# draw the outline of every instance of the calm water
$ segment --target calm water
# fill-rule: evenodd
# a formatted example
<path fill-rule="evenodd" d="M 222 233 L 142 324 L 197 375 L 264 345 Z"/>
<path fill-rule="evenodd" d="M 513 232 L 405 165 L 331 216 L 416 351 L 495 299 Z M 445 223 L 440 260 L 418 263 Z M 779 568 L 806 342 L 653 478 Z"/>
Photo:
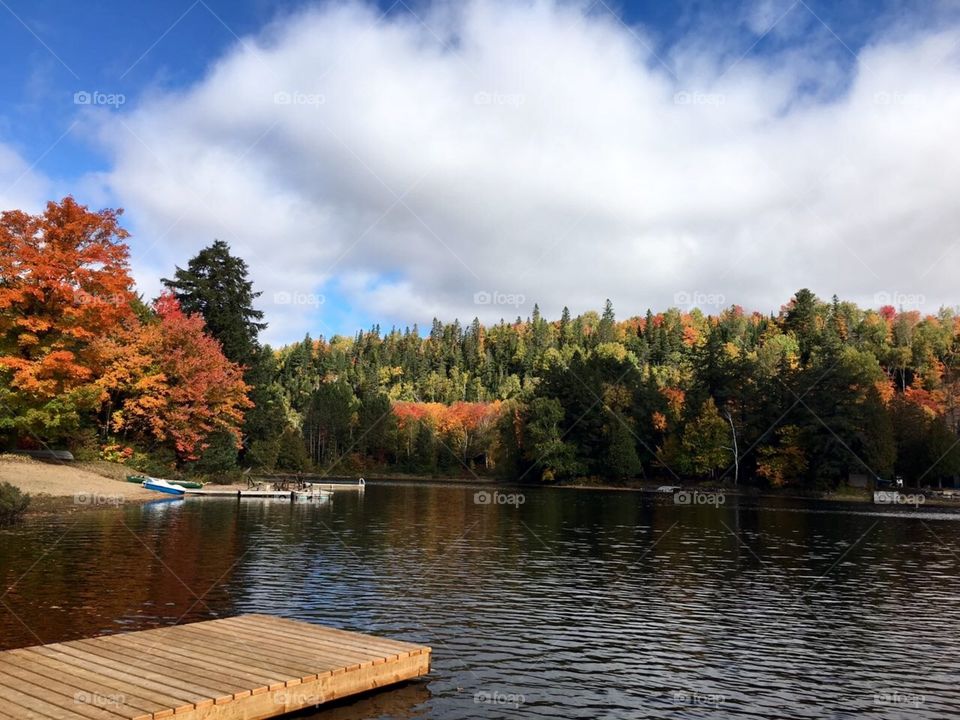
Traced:
<path fill-rule="evenodd" d="M 130 507 L 33 522 L 0 536 L 0 649 L 250 612 L 272 613 L 429 644 L 434 648 L 434 670 L 428 679 L 309 715 L 320 719 L 526 717 L 623 718 L 960 717 L 960 515 L 933 511 L 875 512 L 873 507 L 794 501 L 739 501 L 729 497 L 724 506 L 674 506 L 672 499 L 603 491 L 524 490 L 523 505 L 475 504 L 476 488 L 369 484 L 364 497 L 341 492 L 325 507 L 258 501 L 191 500 Z"/>

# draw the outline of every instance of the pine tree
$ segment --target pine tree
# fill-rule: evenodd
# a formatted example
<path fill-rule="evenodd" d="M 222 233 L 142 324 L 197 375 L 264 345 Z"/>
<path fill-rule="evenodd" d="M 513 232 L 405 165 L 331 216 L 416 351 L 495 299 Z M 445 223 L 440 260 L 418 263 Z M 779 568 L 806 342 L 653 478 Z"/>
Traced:
<path fill-rule="evenodd" d="M 616 339 L 616 331 L 615 316 L 611 300 L 607 299 L 605 303 L 604 310 L 598 328 L 598 342 L 603 343 L 614 342 Z"/>
<path fill-rule="evenodd" d="M 212 245 L 202 250 L 189 262 L 186 270 L 177 267 L 173 279 L 164 278 L 162 282 L 175 296 L 184 312 L 202 314 L 208 332 L 220 342 L 227 358 L 247 367 L 251 366 L 258 348 L 258 333 L 267 326 L 261 322 L 264 314 L 252 306 L 261 293 L 252 291 L 252 282 L 248 280 L 248 269 L 244 260 L 231 254 L 228 244 L 217 239 Z"/>

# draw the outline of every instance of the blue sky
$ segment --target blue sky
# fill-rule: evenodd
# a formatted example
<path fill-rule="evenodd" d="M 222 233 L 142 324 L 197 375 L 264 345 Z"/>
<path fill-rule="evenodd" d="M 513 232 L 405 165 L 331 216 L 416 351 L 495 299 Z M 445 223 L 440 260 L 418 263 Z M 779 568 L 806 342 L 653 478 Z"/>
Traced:
<path fill-rule="evenodd" d="M 142 94 L 158 87 L 181 87 L 195 82 L 238 38 L 256 33 L 271 22 L 312 4 L 307 0 L 184 0 L 180 2 L 130 2 L 111 0 L 85 3 L 62 0 L 3 0 L 0 10 L 0 46 L 4 61 L 0 67 L 0 100 L 4 109 L 0 121 L 0 138 L 23 150 L 27 157 L 39 158 L 75 121 L 78 108 L 72 102 L 73 93 L 80 90 L 122 93 L 130 104 Z M 615 12 L 629 24 L 640 24 L 653 30 L 659 52 L 696 33 L 712 34 L 717 27 L 734 46 L 732 52 L 771 53 L 802 40 L 805 35 L 836 33 L 852 50 L 858 50 L 881 18 L 906 14 L 917 22 L 932 22 L 948 13 L 915 14 L 907 3 L 855 0 L 840 2 L 807 1 L 809 12 L 791 2 L 783 4 L 794 15 L 805 17 L 797 33 L 785 36 L 772 32 L 758 42 L 756 35 L 741 25 L 725 22 L 746 5 L 728 0 L 715 2 L 655 1 L 593 4 L 593 13 Z M 78 134 L 70 134 L 39 162 L 38 168 L 53 175 L 68 177 L 104 167 L 107 161 Z M 422 12 L 422 3 L 382 0 L 377 7 L 389 16 Z M 817 23 L 814 12 L 830 29 Z M 833 50 L 843 59 L 840 44 Z M 783 9 L 776 4 L 774 14 Z"/>
<path fill-rule="evenodd" d="M 360 326 L 427 323 L 431 316 L 492 319 L 528 314 L 537 300 L 551 316 L 567 303 L 575 312 L 598 307 L 608 295 L 626 315 L 700 296 L 765 308 L 788 297 L 797 282 L 860 299 L 924 295 L 924 304 L 957 303 L 929 268 L 945 249 L 949 214 L 935 187 L 915 187 L 915 203 L 896 218 L 876 218 L 885 230 L 919 212 L 938 217 L 942 224 L 922 231 L 936 237 L 908 280 L 872 262 L 859 235 L 885 233 L 836 216 L 827 203 L 790 220 L 834 236 L 853 273 L 814 264 L 772 286 L 768 277 L 806 255 L 802 237 L 787 237 L 774 265 L 762 268 L 761 228 L 736 223 L 719 210 L 700 219 L 703 209 L 743 201 L 740 213 L 794 213 L 799 189 L 771 199 L 762 185 L 746 187 L 744 159 L 785 152 L 795 136 L 816 147 L 843 146 L 858 133 L 830 138 L 830 124 L 878 123 L 874 146 L 857 149 L 864 159 L 893 149 L 914 158 L 932 150 L 905 145 L 938 122 L 916 110 L 951 83 L 955 59 L 949 43 L 960 9 L 958 3 L 760 0 L 756 2 L 472 3 L 462 17 L 442 3 L 382 3 L 378 6 L 256 0 L 74 3 L 63 0 L 0 0 L 0 159 L 11 163 L 0 182 L 15 185 L 0 201 L 28 203 L 69 192 L 85 203 L 125 206 L 138 283 L 149 295 L 159 278 L 217 235 L 248 252 L 276 343 L 311 334 L 352 333 Z M 660 197 L 640 167 L 651 148 L 633 138 L 677 131 L 677 118 L 666 119 L 685 103 L 715 105 L 729 125 L 720 133 L 715 114 L 696 108 L 681 123 L 689 134 L 671 137 L 685 156 L 709 136 L 700 158 L 737 146 L 721 165 L 664 183 L 682 190 Z M 167 183 L 183 187 L 199 147 L 204 186 L 236 184 L 237 198 L 260 187 L 279 190 L 255 215 L 249 199 L 229 211 L 239 224 L 196 209 L 180 211 L 150 197 Z M 247 124 L 253 107 L 220 113 L 208 100 L 258 85 L 267 93 L 320 89 L 316 123 L 279 108 Z M 623 158 L 605 144 L 603 120 L 588 129 L 569 98 L 588 97 L 597 118 L 619 113 L 637 126 L 622 136 Z M 544 196 L 560 168 L 574 169 L 564 190 L 586 176 L 619 178 L 619 186 L 595 193 L 587 187 L 556 204 Z M 518 111 L 453 117 L 449 98 L 474 78 L 483 78 L 466 96 Z M 550 77 L 539 64 L 572 40 L 583 53 L 565 77 Z M 771 163 L 778 178 L 811 180 L 824 167 L 804 167 L 804 157 L 782 157 Z M 718 273 L 714 254 L 725 245 L 739 245 L 749 263 Z M 287 209 L 293 218 L 271 239 L 261 213 Z M 609 200 L 625 183 L 652 189 L 636 198 L 643 211 L 632 212 L 630 197 Z M 497 44 L 512 29 L 525 27 L 531 50 Z M 851 118 L 860 91 L 871 93 L 873 117 Z M 615 91 L 594 95 L 597 79 L 616 76 L 628 103 Z M 511 168 L 483 167 L 476 159 L 508 151 Z M 585 274 L 581 251 L 592 242 L 600 275 Z M 430 99 L 408 105 L 392 96 L 399 84 Z M 352 32 L 358 41 L 340 50 L 349 63 L 322 54 Z M 485 292 L 523 298 L 500 306 L 474 299 Z M 702 181 L 705 197 L 690 197 L 690 208 L 673 206 L 687 183 L 695 196 Z M 278 255 L 270 243 L 301 243 L 309 252 Z M 561 225 L 540 222 L 581 204 L 582 210 Z M 75 103 L 81 92 L 101 92 L 99 108 Z M 464 127 L 469 128 L 464 157 L 449 161 Z M 646 114 L 644 97 L 668 100 L 662 112 Z M 934 54 L 939 83 L 920 87 Z M 861 203 L 881 193 L 842 186 Z M 378 48 L 395 48 L 397 69 L 388 66 Z M 855 156 L 851 161 L 864 178 L 876 173 Z M 592 154 L 579 156 L 578 147 L 597 142 Z M 244 64 L 254 55 L 266 75 Z M 914 76 L 897 71 L 916 61 Z M 296 29 L 310 26 L 306 43 Z M 217 164 L 232 152 L 234 165 Z M 335 103 L 349 94 L 355 105 Z"/>

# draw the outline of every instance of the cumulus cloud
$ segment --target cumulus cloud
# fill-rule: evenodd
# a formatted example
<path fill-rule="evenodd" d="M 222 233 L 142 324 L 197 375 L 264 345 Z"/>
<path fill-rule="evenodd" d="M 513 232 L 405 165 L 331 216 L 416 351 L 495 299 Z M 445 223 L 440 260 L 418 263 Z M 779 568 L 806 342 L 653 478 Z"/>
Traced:
<path fill-rule="evenodd" d="M 492 320 L 529 314 L 535 301 L 548 316 L 597 308 L 609 296 L 622 316 L 671 305 L 737 303 L 764 310 L 776 309 L 799 286 L 873 305 L 885 297 L 921 296 L 928 309 L 957 302 L 950 268 L 959 253 L 957 188 L 960 184 L 960 62 L 957 29 L 879 37 L 843 66 L 844 46 L 832 54 L 796 47 L 788 55 L 735 57 L 686 41 L 665 58 L 652 54 L 657 44 L 646 31 L 580 5 L 476 0 L 460 5 L 439 4 L 419 15 L 382 16 L 364 4 L 330 5 L 290 17 L 239 43 L 186 91 L 153 93 L 101 129 L 114 164 L 103 180 L 135 221 L 134 267 L 143 288 L 152 293 L 159 278 L 217 236 L 249 261 L 275 341 L 293 340 L 305 332 L 351 331 L 360 318 L 376 318 L 384 325 L 429 322 L 431 317 Z M 782 4 L 770 3 L 748 20 L 759 30 L 776 20 Z"/>

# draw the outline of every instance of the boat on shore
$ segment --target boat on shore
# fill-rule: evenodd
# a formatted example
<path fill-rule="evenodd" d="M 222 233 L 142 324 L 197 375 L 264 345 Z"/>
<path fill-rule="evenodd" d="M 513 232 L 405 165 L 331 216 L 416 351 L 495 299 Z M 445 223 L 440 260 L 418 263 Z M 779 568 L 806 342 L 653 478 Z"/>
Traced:
<path fill-rule="evenodd" d="M 135 483 L 143 485 L 144 482 L 150 481 L 161 480 L 160 478 L 155 478 L 151 476 L 143 475 L 127 475 L 127 482 Z M 186 489 L 199 489 L 203 487 L 203 483 L 192 481 L 175 481 L 175 484 Z M 165 480 L 164 480 L 164 482 L 170 482 Z"/>
<path fill-rule="evenodd" d="M 141 483 L 143 488 L 159 492 L 174 495 L 184 495 L 187 489 L 178 484 L 171 483 L 163 479 L 149 478 Z"/>

